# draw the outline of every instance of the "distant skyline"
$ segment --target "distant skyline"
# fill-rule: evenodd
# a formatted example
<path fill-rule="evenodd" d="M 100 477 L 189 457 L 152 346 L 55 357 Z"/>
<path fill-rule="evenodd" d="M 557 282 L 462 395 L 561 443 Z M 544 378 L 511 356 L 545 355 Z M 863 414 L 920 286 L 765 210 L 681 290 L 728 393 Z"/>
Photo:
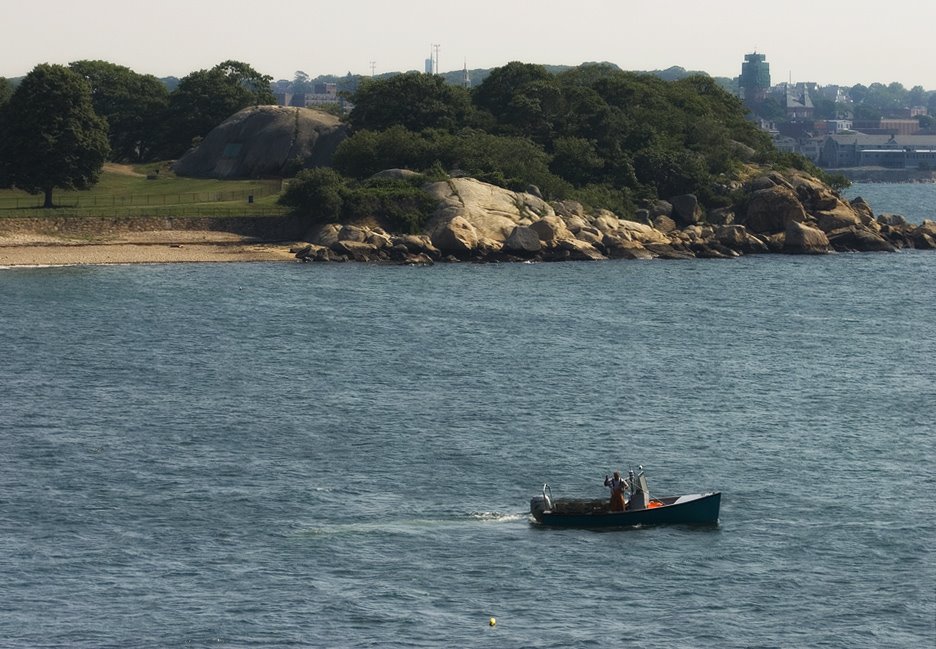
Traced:
<path fill-rule="evenodd" d="M 324 74 L 370 74 L 373 61 L 376 73 L 422 69 L 433 43 L 440 45 L 440 71 L 497 67 L 514 60 L 532 63 L 574 65 L 589 61 L 609 61 L 627 70 L 654 70 L 677 66 L 725 77 L 737 77 L 745 54 L 755 51 L 765 54 L 770 65 L 772 83 L 790 80 L 845 85 L 897 82 L 936 91 L 936 54 L 931 44 L 936 21 L 936 0 L 907 0 L 893 6 L 865 0 L 844 4 L 823 0 L 790 0 L 780 3 L 728 0 L 675 3 L 599 0 L 525 2 L 480 0 L 468 3 L 359 0 L 353 4 L 292 0 L 264 5 L 244 0 L 161 0 L 157 3 L 128 0 L 88 0 L 78 3 L 0 1 L 4 22 L 0 50 L 0 76 L 21 77 L 41 62 L 65 64 L 81 59 L 99 59 L 126 66 L 139 73 L 180 77 L 228 59 L 241 60 L 275 79 L 292 79 L 298 69 L 314 77 Z"/>

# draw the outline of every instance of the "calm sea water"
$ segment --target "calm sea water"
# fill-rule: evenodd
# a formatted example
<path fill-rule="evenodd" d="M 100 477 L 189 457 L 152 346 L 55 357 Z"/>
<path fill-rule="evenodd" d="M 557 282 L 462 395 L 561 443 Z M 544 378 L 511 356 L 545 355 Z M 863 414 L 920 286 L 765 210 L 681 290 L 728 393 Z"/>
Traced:
<path fill-rule="evenodd" d="M 903 215 L 912 223 L 920 223 L 924 219 L 936 220 L 936 183 L 855 183 L 842 193 L 850 200 L 858 196 L 862 197 L 869 203 L 876 214 L 891 213 Z"/>
<path fill-rule="evenodd" d="M 421 268 L 344 265 L 253 264 L 44 268 L 0 271 L 0 647 L 608 647 L 923 647 L 936 639 L 936 454 L 934 412 L 936 401 L 936 253 L 750 257 L 729 261 L 452 265 Z M 662 494 L 722 490 L 722 522 L 717 528 L 648 528 L 614 532 L 550 531 L 530 525 L 527 502 L 548 481 L 557 496 L 602 496 L 605 472 L 645 464 L 652 491 Z"/>

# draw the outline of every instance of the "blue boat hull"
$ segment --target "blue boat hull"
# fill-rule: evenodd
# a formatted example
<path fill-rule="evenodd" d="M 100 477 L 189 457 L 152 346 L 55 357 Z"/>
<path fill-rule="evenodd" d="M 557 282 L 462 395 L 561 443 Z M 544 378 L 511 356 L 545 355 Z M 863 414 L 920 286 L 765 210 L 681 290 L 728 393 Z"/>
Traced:
<path fill-rule="evenodd" d="M 537 522 L 545 526 L 554 527 L 593 529 L 600 529 L 673 524 L 694 525 L 713 525 L 718 524 L 721 492 L 714 492 L 683 502 L 677 502 L 680 498 L 672 497 L 658 499 L 665 505 L 657 507 L 632 511 L 597 513 L 564 513 L 560 511 L 533 512 Z"/>

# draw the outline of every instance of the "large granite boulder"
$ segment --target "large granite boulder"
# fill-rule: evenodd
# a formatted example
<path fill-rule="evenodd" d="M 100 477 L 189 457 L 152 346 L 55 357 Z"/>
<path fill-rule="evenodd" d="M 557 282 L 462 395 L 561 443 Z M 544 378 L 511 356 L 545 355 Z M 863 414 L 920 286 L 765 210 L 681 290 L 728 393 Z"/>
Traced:
<path fill-rule="evenodd" d="M 433 259 L 440 259 L 442 255 L 441 251 L 434 245 L 428 235 L 423 235 L 408 234 L 394 236 L 391 240 L 394 247 L 400 246 L 408 253 L 412 255 L 425 255 Z"/>
<path fill-rule="evenodd" d="M 651 219 L 657 216 L 663 215 L 668 217 L 672 215 L 673 207 L 671 203 L 663 200 L 655 199 L 657 200 L 649 200 L 644 202 L 641 206 L 648 210 Z"/>
<path fill-rule="evenodd" d="M 790 221 L 786 226 L 783 252 L 790 254 L 823 254 L 829 252 L 829 240 L 826 234 L 821 230 L 797 221 Z"/>
<path fill-rule="evenodd" d="M 625 219 L 620 219 L 618 223 L 618 228 L 615 232 L 618 236 L 645 244 L 649 243 L 662 244 L 668 243 L 669 239 L 666 234 L 650 225 Z"/>
<path fill-rule="evenodd" d="M 686 194 L 671 198 L 670 202 L 672 205 L 672 218 L 682 227 L 689 226 L 699 222 L 702 218 L 702 210 L 696 196 L 692 194 Z"/>
<path fill-rule="evenodd" d="M 312 244 L 325 248 L 329 248 L 339 240 L 339 234 L 342 229 L 342 225 L 335 223 L 329 223 L 313 227 L 310 232 L 305 236 L 306 240 Z"/>
<path fill-rule="evenodd" d="M 924 221 L 909 233 L 915 248 L 922 249 L 936 249 L 936 221 L 928 219 L 924 219 Z"/>
<path fill-rule="evenodd" d="M 753 233 L 774 233 L 784 231 L 790 222 L 802 222 L 806 220 L 806 213 L 802 204 L 795 193 L 787 187 L 775 186 L 770 188 L 754 191 L 750 196 L 743 222 Z"/>
<path fill-rule="evenodd" d="M 611 235 L 606 235 L 603 243 L 608 257 L 614 259 L 641 259 L 646 260 L 653 259 L 653 254 L 637 241 L 620 239 Z"/>
<path fill-rule="evenodd" d="M 662 233 L 671 233 L 677 229 L 677 223 L 670 217 L 663 215 L 658 215 L 652 218 L 652 224 L 653 228 Z"/>
<path fill-rule="evenodd" d="M 742 226 L 733 225 L 718 227 L 714 236 L 714 240 L 721 245 L 744 254 L 766 254 L 770 251 L 766 243 Z"/>
<path fill-rule="evenodd" d="M 555 246 L 559 241 L 574 239 L 574 235 L 568 229 L 561 218 L 554 216 L 547 216 L 534 222 L 529 226 L 538 236 L 541 242 L 547 246 Z"/>
<path fill-rule="evenodd" d="M 896 252 L 896 247 L 879 234 L 863 226 L 852 225 L 827 233 L 830 244 L 835 250 L 843 252 Z"/>
<path fill-rule="evenodd" d="M 516 225 L 546 216 L 556 217 L 553 208 L 540 198 L 524 192 L 515 192 L 466 177 L 462 177 L 428 184 L 425 188 L 428 194 L 438 202 L 438 206 L 426 225 L 426 230 L 435 241 L 435 232 L 456 217 L 460 217 L 473 226 L 480 238 L 503 243 L 512 232 Z"/>
<path fill-rule="evenodd" d="M 565 239 L 557 241 L 556 250 L 567 253 L 566 258 L 571 261 L 595 261 L 607 259 L 606 257 L 592 245 L 584 241 L 573 238 L 571 239 Z"/>
<path fill-rule="evenodd" d="M 820 229 L 827 233 L 844 228 L 861 225 L 862 223 L 856 211 L 849 205 L 842 203 L 832 206 L 830 209 L 814 211 L 810 213 L 815 219 L 817 224 Z"/>
<path fill-rule="evenodd" d="M 535 230 L 527 226 L 516 226 L 512 232 L 505 241 L 503 251 L 520 255 L 534 255 L 541 250 L 542 245 L 538 235 Z"/>
<path fill-rule="evenodd" d="M 871 207 L 861 196 L 854 198 L 850 203 L 851 207 L 855 210 L 863 224 L 868 225 L 871 223 L 876 222 L 875 216 Z"/>
<path fill-rule="evenodd" d="M 439 249 L 443 254 L 450 254 L 461 258 L 472 254 L 478 246 L 480 238 L 477 230 L 468 220 L 461 216 L 455 216 L 434 229 L 431 237 L 433 245 Z"/>
<path fill-rule="evenodd" d="M 713 225 L 725 226 L 732 225 L 735 221 L 735 215 L 733 209 L 729 207 L 723 207 L 719 208 L 715 208 L 708 211 L 706 217 L 707 222 Z"/>
<path fill-rule="evenodd" d="M 287 175 L 297 163 L 303 167 L 326 166 L 330 164 L 336 148 L 347 136 L 347 128 L 333 115 L 312 109 L 280 106 L 257 106 L 246 108 L 236 113 L 211 131 L 198 146 L 188 152 L 172 166 L 177 175 L 191 177 L 229 179 Z"/>

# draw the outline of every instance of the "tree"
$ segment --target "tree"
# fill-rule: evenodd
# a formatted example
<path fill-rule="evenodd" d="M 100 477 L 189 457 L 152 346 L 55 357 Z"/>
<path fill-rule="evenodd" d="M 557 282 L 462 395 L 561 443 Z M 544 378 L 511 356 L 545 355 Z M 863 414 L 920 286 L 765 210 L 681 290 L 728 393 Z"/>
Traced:
<path fill-rule="evenodd" d="M 22 81 L 3 109 L 4 136 L 0 141 L 0 181 L 32 194 L 43 193 L 45 208 L 53 208 L 52 195 L 54 189 L 88 189 L 98 181 L 103 164 L 109 153 L 106 122 L 93 111 L 90 86 L 81 76 L 64 66 L 43 64 L 33 69 Z"/>
<path fill-rule="evenodd" d="M 313 85 L 308 74 L 300 70 L 295 72 L 294 78 L 291 84 L 290 91 L 295 94 L 302 93 L 308 93 L 312 91 Z"/>
<path fill-rule="evenodd" d="M 0 107 L 8 101 L 12 94 L 12 86 L 8 80 L 4 77 L 0 77 Z"/>
<path fill-rule="evenodd" d="M 924 106 L 926 103 L 926 91 L 920 84 L 912 87 L 908 94 L 908 103 L 910 107 L 919 106 Z"/>
<path fill-rule="evenodd" d="M 157 141 L 159 127 L 168 105 L 168 92 L 164 84 L 152 75 L 140 75 L 128 68 L 103 61 L 85 60 L 71 63 L 69 67 L 87 80 L 91 87 L 92 102 L 96 113 L 107 120 L 109 129 L 109 141 L 113 159 L 119 161 L 139 161 L 151 159 Z"/>
<path fill-rule="evenodd" d="M 398 125 L 412 131 L 419 131 L 432 128 L 453 131 L 466 125 L 471 109 L 469 94 L 465 89 L 447 84 L 441 76 L 411 72 L 383 79 L 372 79 L 364 81 L 353 95 L 351 100 L 354 106 L 348 118 L 353 130 L 382 130 Z"/>
<path fill-rule="evenodd" d="M 0 76 L 0 137 L 2 137 L 4 132 L 3 121 L 3 107 L 8 101 L 12 94 L 12 86 L 6 78 Z"/>
<path fill-rule="evenodd" d="M 341 217 L 343 205 L 343 195 L 347 190 L 347 180 L 330 168 L 312 168 L 300 172 L 289 185 L 279 200 L 280 203 L 307 217 L 312 222 L 320 222 L 324 223 L 338 221 Z"/>
<path fill-rule="evenodd" d="M 216 126 L 241 109 L 254 105 L 276 104 L 275 98 L 270 88 L 271 76 L 261 74 L 245 63 L 228 60 L 208 70 L 198 70 L 181 79 L 177 88 L 169 95 L 169 106 L 167 115 L 164 154 L 174 158 L 192 146 L 194 139 L 203 137 Z"/>
<path fill-rule="evenodd" d="M 605 165 L 605 160 L 598 155 L 594 143 L 586 139 L 575 137 L 564 137 L 556 140 L 554 147 L 554 153 L 550 168 L 553 172 L 576 185 L 580 186 L 593 182 Z"/>
<path fill-rule="evenodd" d="M 502 67 L 494 69 L 473 92 L 473 101 L 479 107 L 488 111 L 498 119 L 510 111 L 510 105 L 518 91 L 526 85 L 533 82 L 550 80 L 554 77 L 542 66 L 513 61 Z"/>

